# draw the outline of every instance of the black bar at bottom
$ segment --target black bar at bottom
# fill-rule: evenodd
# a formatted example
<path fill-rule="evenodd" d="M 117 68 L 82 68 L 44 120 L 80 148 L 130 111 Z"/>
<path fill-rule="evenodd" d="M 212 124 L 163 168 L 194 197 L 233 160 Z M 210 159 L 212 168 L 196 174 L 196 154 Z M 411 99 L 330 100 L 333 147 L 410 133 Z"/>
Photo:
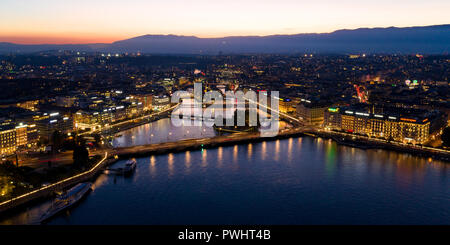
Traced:
<path fill-rule="evenodd" d="M 123 243 L 129 245 L 131 241 L 143 241 L 138 244 L 152 244 L 156 241 L 167 242 L 203 244 L 216 243 L 264 243 L 273 243 L 298 241 L 294 244 L 309 244 L 310 239 L 316 242 L 327 241 L 340 241 L 363 244 L 369 241 L 383 242 L 393 236 L 405 241 L 420 238 L 429 240 L 447 237 L 450 231 L 450 226 L 307 226 L 249 225 L 199 226 L 165 226 L 161 225 L 145 226 L 122 226 L 113 225 L 109 226 L 0 226 L 0 237 L 4 238 L 9 237 L 15 239 L 27 238 L 33 241 L 54 242 L 58 243 L 64 241 L 86 243 L 90 244 L 96 240 L 105 244 L 110 241 Z M 364 240 L 358 240 L 361 235 L 365 236 Z"/>

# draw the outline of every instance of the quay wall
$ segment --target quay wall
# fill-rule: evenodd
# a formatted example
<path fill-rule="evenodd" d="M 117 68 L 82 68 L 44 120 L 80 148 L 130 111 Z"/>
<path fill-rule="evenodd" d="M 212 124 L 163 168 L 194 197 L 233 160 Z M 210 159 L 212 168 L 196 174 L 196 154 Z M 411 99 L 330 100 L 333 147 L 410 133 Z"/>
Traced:
<path fill-rule="evenodd" d="M 126 159 L 132 157 L 143 157 L 151 155 L 156 155 L 179 152 L 212 148 L 215 148 L 221 146 L 227 146 L 239 144 L 245 144 L 266 141 L 272 141 L 285 138 L 305 136 L 302 130 L 295 130 L 285 133 L 281 133 L 274 137 L 260 137 L 258 133 L 241 134 L 240 137 L 230 138 L 227 136 L 218 136 L 211 138 L 192 140 L 186 143 L 172 142 L 149 145 L 130 147 L 116 148 L 115 154 L 122 159 Z"/>
<path fill-rule="evenodd" d="M 119 148 L 115 148 L 115 154 L 120 158 L 124 159 L 132 157 L 143 157 L 151 155 L 156 155 L 170 153 L 181 152 L 191 150 L 199 150 L 203 148 L 213 148 L 221 146 L 225 146 L 239 144 L 246 144 L 254 142 L 271 141 L 284 138 L 306 136 L 317 137 L 331 139 L 339 144 L 346 145 L 349 143 L 355 144 L 352 147 L 367 149 L 382 149 L 395 151 L 435 159 L 450 162 L 450 151 L 439 151 L 435 149 L 431 149 L 399 145 L 386 142 L 377 142 L 369 140 L 355 139 L 354 140 L 347 138 L 345 143 L 339 140 L 339 136 L 330 132 L 323 132 L 308 130 L 295 129 L 281 133 L 274 137 L 259 137 L 258 133 L 253 133 L 243 134 L 238 137 L 219 136 L 211 138 L 192 140 L 185 142 L 182 141 L 148 145 Z"/>

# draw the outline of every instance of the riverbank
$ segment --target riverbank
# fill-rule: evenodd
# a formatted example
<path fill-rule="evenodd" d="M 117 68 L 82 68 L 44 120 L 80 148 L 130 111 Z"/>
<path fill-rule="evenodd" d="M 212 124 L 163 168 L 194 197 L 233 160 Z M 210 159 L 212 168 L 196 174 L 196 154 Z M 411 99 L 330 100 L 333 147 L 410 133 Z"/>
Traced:
<path fill-rule="evenodd" d="M 90 169 L 82 173 L 73 176 L 68 178 L 49 185 L 32 191 L 22 195 L 0 203 L 0 214 L 6 211 L 20 207 L 27 203 L 28 203 L 37 199 L 44 198 L 48 197 L 52 195 L 56 192 L 60 191 L 78 183 L 87 181 L 95 178 L 105 166 L 107 166 L 118 160 L 113 157 L 108 155 L 106 151 L 104 157 L 95 165 Z"/>
<path fill-rule="evenodd" d="M 205 149 L 238 144 L 242 144 L 255 143 L 265 141 L 272 141 L 292 137 L 299 137 L 304 135 L 304 131 L 300 129 L 288 129 L 281 132 L 277 135 L 273 137 L 261 137 L 259 132 L 257 133 L 239 133 L 223 136 L 219 136 L 208 138 L 182 140 L 175 142 L 168 142 L 156 144 L 142 145 L 137 146 L 116 148 L 115 153 L 120 159 L 127 159 L 131 157 L 143 157 L 151 155 L 156 155 L 179 152 Z"/>
<path fill-rule="evenodd" d="M 396 142 L 388 142 L 383 140 L 369 139 L 359 136 L 346 135 L 341 133 L 328 131 L 315 131 L 313 132 L 309 132 L 306 134 L 311 136 L 316 137 L 324 138 L 333 140 L 339 144 L 357 148 L 366 149 L 381 149 L 394 151 L 404 153 L 406 153 L 422 157 L 435 159 L 447 162 L 450 162 L 450 151 L 424 146 L 407 145 Z"/>
<path fill-rule="evenodd" d="M 87 131 L 80 134 L 81 135 L 87 135 L 97 133 L 99 132 L 104 135 L 113 135 L 119 132 L 146 124 L 168 117 L 172 111 L 174 109 L 179 105 L 176 104 L 165 110 L 158 112 L 153 113 L 140 116 L 136 118 L 128 119 L 124 121 L 117 122 L 113 124 L 103 128 L 101 130 Z"/>
<path fill-rule="evenodd" d="M 273 137 L 260 137 L 260 133 L 240 133 L 210 138 L 183 140 L 176 142 L 171 142 L 156 144 L 144 145 L 128 147 L 116 148 L 115 154 L 122 158 L 137 157 L 186 151 L 191 150 L 199 150 L 205 148 L 214 148 L 220 146 L 224 146 L 238 144 L 245 144 L 264 141 L 270 141 L 292 137 L 298 137 L 306 135 L 313 137 L 317 137 L 331 139 L 339 144 L 364 149 L 382 149 L 415 155 L 422 157 L 435 159 L 450 162 L 450 152 L 448 151 L 422 146 L 405 145 L 395 142 L 384 142 L 380 140 L 376 141 L 373 139 L 365 139 L 364 137 L 345 135 L 344 141 L 342 135 L 338 133 L 326 131 L 295 129 L 288 129 L 283 131 Z"/>

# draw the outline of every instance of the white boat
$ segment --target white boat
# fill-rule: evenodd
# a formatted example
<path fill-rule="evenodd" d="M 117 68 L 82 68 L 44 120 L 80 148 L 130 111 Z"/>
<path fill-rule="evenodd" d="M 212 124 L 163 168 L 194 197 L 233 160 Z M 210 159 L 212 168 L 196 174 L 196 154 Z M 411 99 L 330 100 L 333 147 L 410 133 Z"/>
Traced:
<path fill-rule="evenodd" d="M 123 169 L 123 173 L 126 174 L 130 174 L 135 170 L 136 166 L 136 160 L 133 158 L 129 160 L 126 163 L 124 168 Z"/>
<path fill-rule="evenodd" d="M 42 223 L 46 221 L 59 213 L 64 210 L 70 207 L 79 201 L 86 194 L 91 190 L 92 184 L 93 183 L 88 182 L 80 183 L 70 189 L 57 197 L 52 203 L 51 207 L 41 216 L 39 222 Z"/>

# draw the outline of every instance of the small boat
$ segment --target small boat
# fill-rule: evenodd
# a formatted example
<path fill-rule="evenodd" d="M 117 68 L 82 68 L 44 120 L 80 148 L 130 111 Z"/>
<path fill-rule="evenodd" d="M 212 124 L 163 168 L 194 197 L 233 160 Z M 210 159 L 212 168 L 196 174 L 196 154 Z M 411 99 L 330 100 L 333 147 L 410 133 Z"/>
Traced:
<path fill-rule="evenodd" d="M 75 204 L 83 198 L 91 189 L 93 183 L 87 182 L 83 183 L 80 183 L 60 195 L 53 201 L 51 206 L 40 218 L 39 222 L 42 223 L 48 220 L 56 215 L 62 211 L 67 209 Z"/>
<path fill-rule="evenodd" d="M 136 166 L 136 160 L 133 158 L 129 160 L 126 163 L 124 168 L 123 169 L 123 173 L 126 174 L 130 174 L 135 170 Z"/>

